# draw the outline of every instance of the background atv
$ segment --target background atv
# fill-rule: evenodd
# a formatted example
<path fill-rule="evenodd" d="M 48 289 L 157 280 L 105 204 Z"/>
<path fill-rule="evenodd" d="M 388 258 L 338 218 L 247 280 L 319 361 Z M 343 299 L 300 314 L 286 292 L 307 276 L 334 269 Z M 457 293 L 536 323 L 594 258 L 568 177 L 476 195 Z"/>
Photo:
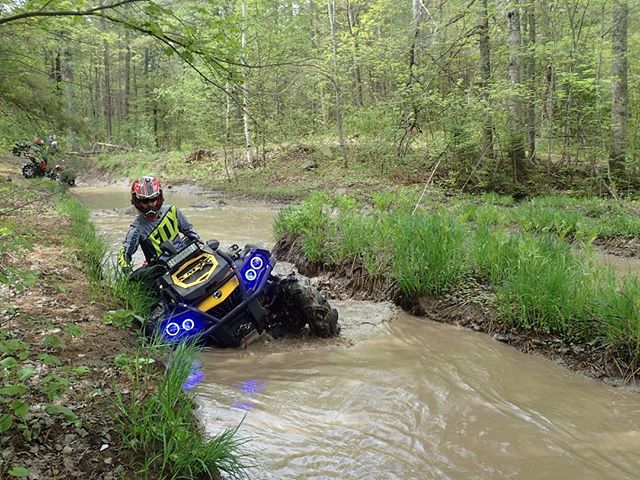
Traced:
<path fill-rule="evenodd" d="M 65 170 L 61 165 L 56 165 L 50 169 L 48 159 L 50 155 L 44 152 L 40 151 L 40 153 L 32 151 L 33 145 L 23 142 L 15 142 L 12 152 L 14 156 L 27 158 L 27 162 L 22 166 L 21 171 L 25 178 L 46 177 L 56 180 L 71 186 L 75 184 L 76 177 L 73 172 Z M 49 148 L 49 152 L 53 152 L 57 147 L 57 141 L 56 146 Z"/>
<path fill-rule="evenodd" d="M 270 251 L 256 245 L 246 245 L 242 250 L 235 244 L 227 251 L 220 249 L 218 241 L 209 241 L 204 247 L 193 242 L 180 251 L 176 251 L 170 242 L 163 243 L 162 248 L 170 257 L 147 270 L 142 274 L 134 272 L 134 277 L 155 277 L 159 283 L 160 305 L 152 314 L 146 327 L 148 335 L 156 332 L 169 342 L 175 342 L 188 338 L 197 337 L 208 343 L 221 347 L 246 346 L 265 332 L 276 338 L 288 334 L 300 334 L 308 330 L 313 335 L 321 337 L 339 336 L 338 314 L 322 294 L 308 283 L 292 274 L 286 277 L 275 276 L 272 272 L 276 262 Z"/>

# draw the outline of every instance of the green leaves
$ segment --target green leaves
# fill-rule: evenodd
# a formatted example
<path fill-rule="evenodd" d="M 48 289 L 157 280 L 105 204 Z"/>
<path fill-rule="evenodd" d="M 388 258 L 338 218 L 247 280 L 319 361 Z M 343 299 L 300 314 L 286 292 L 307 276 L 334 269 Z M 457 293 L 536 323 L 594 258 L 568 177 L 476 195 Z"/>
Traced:
<path fill-rule="evenodd" d="M 48 404 L 45 407 L 45 412 L 49 414 L 55 415 L 56 414 L 60 414 L 64 415 L 66 421 L 70 422 L 74 422 L 78 420 L 77 416 L 70 408 L 58 405 Z"/>
<path fill-rule="evenodd" d="M 17 376 L 18 381 L 23 382 L 27 381 L 30 378 L 36 373 L 36 369 L 32 366 L 27 366 L 25 367 L 24 367 L 18 371 Z"/>
<path fill-rule="evenodd" d="M 102 320 L 102 323 L 106 325 L 112 325 L 118 328 L 130 328 L 134 320 L 136 320 L 143 324 L 144 319 L 131 310 L 119 309 L 121 310 L 112 310 L 108 312 L 105 315 Z"/>
<path fill-rule="evenodd" d="M 0 341 L 0 353 L 7 355 L 15 354 L 22 360 L 28 357 L 29 351 L 29 346 L 24 342 L 18 339 L 9 339 L 11 340 Z"/>
<path fill-rule="evenodd" d="M 28 389 L 25 385 L 21 384 L 17 384 L 15 385 L 9 385 L 0 387 L 0 396 L 17 396 L 26 393 Z"/>
<path fill-rule="evenodd" d="M 5 413 L 1 413 L 0 416 L 0 434 L 3 433 L 11 428 L 13 424 L 13 419 L 11 415 Z"/>
<path fill-rule="evenodd" d="M 26 478 L 30 475 L 30 471 L 27 468 L 23 467 L 15 467 L 11 469 L 8 472 L 10 476 L 17 478 Z"/>
<path fill-rule="evenodd" d="M 47 347 L 53 348 L 57 348 L 61 345 L 62 341 L 60 337 L 57 335 L 48 335 L 43 339 L 42 344 Z"/>
<path fill-rule="evenodd" d="M 10 408 L 12 409 L 16 417 L 23 421 L 25 420 L 27 414 L 29 409 L 28 404 L 19 399 L 15 399 L 9 403 Z"/>
<path fill-rule="evenodd" d="M 72 324 L 66 324 L 64 328 L 65 333 L 66 333 L 73 337 L 79 337 L 83 335 L 84 333 L 84 328 L 78 325 Z"/>

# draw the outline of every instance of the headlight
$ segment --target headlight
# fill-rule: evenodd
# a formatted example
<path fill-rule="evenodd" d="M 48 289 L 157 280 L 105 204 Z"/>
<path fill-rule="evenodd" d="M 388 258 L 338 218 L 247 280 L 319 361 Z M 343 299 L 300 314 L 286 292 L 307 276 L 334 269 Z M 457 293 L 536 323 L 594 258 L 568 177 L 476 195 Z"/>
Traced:
<path fill-rule="evenodd" d="M 180 328 L 178 324 L 174 322 L 170 322 L 172 323 L 167 324 L 165 328 L 165 331 L 168 336 L 172 337 L 176 336 L 179 332 Z"/>
<path fill-rule="evenodd" d="M 246 280 L 251 282 L 255 280 L 257 277 L 257 272 L 253 269 L 248 269 L 244 274 L 244 276 Z"/>
<path fill-rule="evenodd" d="M 195 324 L 193 320 L 189 318 L 186 318 L 182 323 L 182 327 L 185 331 L 189 331 L 193 329 Z"/>
<path fill-rule="evenodd" d="M 255 256 L 251 258 L 250 263 L 251 267 L 256 270 L 260 270 L 264 266 L 264 262 L 260 256 Z"/>

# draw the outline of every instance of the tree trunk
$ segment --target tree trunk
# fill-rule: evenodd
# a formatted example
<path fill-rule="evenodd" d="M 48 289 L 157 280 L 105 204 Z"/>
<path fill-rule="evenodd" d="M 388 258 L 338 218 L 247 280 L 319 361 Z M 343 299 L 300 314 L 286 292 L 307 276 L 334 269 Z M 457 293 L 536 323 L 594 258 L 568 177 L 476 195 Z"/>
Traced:
<path fill-rule="evenodd" d="M 103 49 L 104 93 L 104 111 L 106 131 L 108 141 L 112 136 L 112 118 L 113 114 L 110 79 L 110 53 L 108 41 L 105 39 L 103 42 Z M 106 22 L 103 17 L 101 23 L 103 31 L 106 31 Z M 104 2 L 100 0 L 99 5 L 103 6 Z"/>
<path fill-rule="evenodd" d="M 63 51 L 61 75 L 64 83 L 64 95 L 65 93 L 67 111 L 70 118 L 75 118 L 77 110 L 74 85 L 74 72 L 72 66 L 72 54 L 68 44 L 67 44 Z M 73 151 L 77 150 L 77 133 L 71 126 L 69 133 L 71 141 L 71 147 Z"/>
<path fill-rule="evenodd" d="M 483 156 L 493 160 L 494 157 L 494 145 L 493 124 L 491 112 L 491 103 L 489 87 L 491 79 L 491 70 L 489 32 L 488 9 L 487 0 L 482 0 L 478 18 L 479 36 L 480 69 L 481 73 L 481 96 L 483 103 L 484 114 L 482 122 L 483 124 Z"/>
<path fill-rule="evenodd" d="M 628 7 L 627 0 L 615 0 L 613 5 L 612 46 L 612 103 L 611 114 L 612 128 L 611 145 L 609 155 L 609 167 L 611 175 L 615 177 L 622 177 L 625 172 L 625 157 L 627 144 L 628 106 L 627 54 L 627 37 Z"/>
<path fill-rule="evenodd" d="M 359 11 L 360 6 L 348 0 L 347 5 L 348 20 L 349 22 L 349 28 L 353 44 L 352 49 L 353 68 L 355 89 L 355 104 L 359 107 L 363 105 L 362 76 L 359 61 L 359 44 L 357 28 Z"/>
<path fill-rule="evenodd" d="M 536 112 L 535 108 L 537 95 L 536 94 L 536 53 L 535 49 L 536 43 L 535 0 L 530 0 L 527 13 L 528 21 L 529 33 L 528 37 L 529 51 L 528 65 L 527 72 L 529 87 L 527 107 L 527 125 L 526 125 L 528 136 L 528 159 L 530 162 L 534 160 L 536 153 Z"/>
<path fill-rule="evenodd" d="M 520 22 L 520 5 L 519 0 L 506 0 L 507 8 L 509 58 L 508 63 L 508 75 L 510 84 L 509 105 L 510 122 L 506 150 L 507 156 L 511 163 L 514 182 L 518 183 L 523 181 L 526 175 L 525 151 L 525 140 L 523 130 L 523 111 L 520 91 L 522 83 L 522 65 L 521 54 L 522 38 Z"/>
<path fill-rule="evenodd" d="M 336 112 L 336 124 L 340 149 L 342 153 L 345 165 L 347 167 L 347 157 L 344 139 L 340 84 L 338 78 L 337 45 L 336 23 L 335 6 L 335 0 L 328 0 L 328 15 L 331 39 L 332 51 L 333 79 L 332 79 L 334 87 Z"/>
<path fill-rule="evenodd" d="M 255 162 L 253 148 L 253 141 L 250 122 L 249 108 L 248 77 L 248 70 L 245 66 L 242 73 L 243 77 L 242 93 L 243 121 L 245 141 L 246 157 L 250 166 L 255 166 Z M 241 6 L 243 23 L 242 21 L 241 43 L 242 53 L 242 64 L 246 65 L 246 19 L 247 15 L 246 10 L 246 1 L 242 0 Z"/>
<path fill-rule="evenodd" d="M 126 51 L 124 61 L 124 103 L 123 101 L 124 109 L 124 119 L 128 120 L 129 115 L 129 111 L 131 92 L 131 55 L 130 38 L 130 34 L 128 30 L 125 35 Z"/>

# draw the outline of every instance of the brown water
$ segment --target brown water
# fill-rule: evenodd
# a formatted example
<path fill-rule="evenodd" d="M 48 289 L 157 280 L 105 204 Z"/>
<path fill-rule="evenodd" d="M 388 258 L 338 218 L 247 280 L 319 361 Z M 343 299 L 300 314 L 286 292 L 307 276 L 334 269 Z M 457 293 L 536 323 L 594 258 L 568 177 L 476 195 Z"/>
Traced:
<path fill-rule="evenodd" d="M 640 396 L 578 376 L 547 360 L 523 354 L 484 335 L 402 314 L 386 303 L 334 302 L 340 312 L 344 335 L 341 341 L 293 341 L 251 345 L 248 350 L 210 350 L 201 355 L 206 381 L 198 387 L 199 413 L 210 434 L 240 424 L 239 435 L 250 440 L 245 449 L 254 454 L 251 479 L 505 479 L 640 479 Z M 265 204 L 237 202 L 224 207 L 197 209 L 188 206 L 204 197 L 168 194 L 166 199 L 180 205 L 203 236 L 241 244 L 248 241 L 272 244 L 271 223 L 277 209 Z M 127 206 L 127 189 L 105 195 L 80 187 L 74 191 L 94 209 L 93 221 L 117 244 L 132 217 L 111 209 Z"/>
<path fill-rule="evenodd" d="M 640 276 L 640 258 L 622 257 L 605 253 L 598 253 L 596 256 L 597 261 L 602 264 L 611 267 L 613 271 L 618 278 L 622 278 L 626 276 Z"/>

